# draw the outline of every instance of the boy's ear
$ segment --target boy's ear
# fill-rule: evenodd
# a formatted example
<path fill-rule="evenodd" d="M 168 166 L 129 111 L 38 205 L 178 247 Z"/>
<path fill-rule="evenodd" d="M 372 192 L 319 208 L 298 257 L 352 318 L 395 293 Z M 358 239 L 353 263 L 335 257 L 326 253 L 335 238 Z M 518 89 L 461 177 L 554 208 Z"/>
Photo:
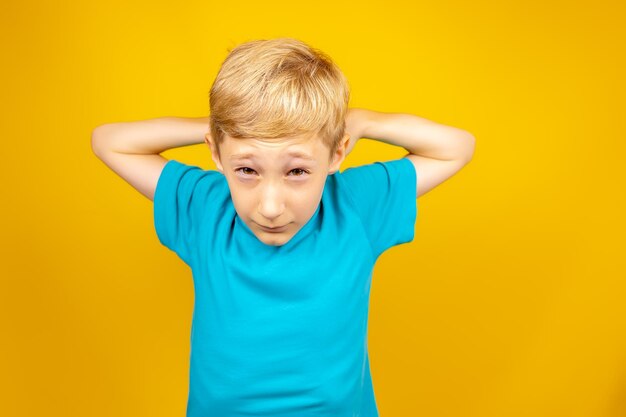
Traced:
<path fill-rule="evenodd" d="M 205 134 L 205 143 L 209 146 L 211 153 L 211 155 L 212 159 L 216 166 L 219 171 L 223 173 L 223 168 L 221 163 L 219 154 L 217 150 L 217 147 L 210 133 L 211 132 L 209 132 Z"/>
<path fill-rule="evenodd" d="M 339 144 L 337 149 L 333 157 L 333 161 L 329 167 L 329 171 L 328 174 L 333 174 L 339 170 L 341 164 L 345 158 L 347 154 L 347 149 L 349 145 L 350 139 L 350 135 L 347 133 L 345 133 Z"/>

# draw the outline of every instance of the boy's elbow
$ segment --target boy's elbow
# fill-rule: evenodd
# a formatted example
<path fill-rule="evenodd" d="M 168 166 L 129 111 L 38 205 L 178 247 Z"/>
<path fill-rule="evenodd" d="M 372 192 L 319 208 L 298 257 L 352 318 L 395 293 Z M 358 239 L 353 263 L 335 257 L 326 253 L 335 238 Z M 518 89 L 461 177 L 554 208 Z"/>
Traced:
<path fill-rule="evenodd" d="M 470 147 L 469 154 L 469 158 L 468 163 L 473 157 L 475 152 L 476 140 L 474 135 L 470 134 L 470 142 L 469 149 Z"/>
<path fill-rule="evenodd" d="M 103 152 L 107 150 L 107 142 L 111 142 L 111 132 L 108 124 L 97 126 L 91 131 L 91 150 L 98 156 Z"/>
<path fill-rule="evenodd" d="M 91 146 L 92 150 L 97 157 L 101 151 L 102 146 L 101 131 L 99 130 L 100 126 L 94 128 L 91 135 Z"/>
<path fill-rule="evenodd" d="M 475 137 L 471 133 L 467 132 L 466 133 L 465 137 L 462 143 L 462 148 L 461 152 L 462 156 L 461 158 L 465 163 L 469 163 L 472 159 L 474 155 L 475 151 L 475 147 L 476 141 Z"/>
<path fill-rule="evenodd" d="M 92 130 L 91 137 L 91 147 L 93 152 L 98 156 L 105 150 L 106 150 L 105 146 L 105 142 L 107 139 L 107 131 L 106 124 L 102 125 L 99 125 Z"/>

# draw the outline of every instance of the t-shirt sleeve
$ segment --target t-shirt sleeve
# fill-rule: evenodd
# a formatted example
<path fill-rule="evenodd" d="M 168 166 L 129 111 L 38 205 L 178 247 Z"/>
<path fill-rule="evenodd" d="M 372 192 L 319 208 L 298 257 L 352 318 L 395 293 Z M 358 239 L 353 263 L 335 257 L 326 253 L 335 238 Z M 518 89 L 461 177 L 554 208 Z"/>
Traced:
<path fill-rule="evenodd" d="M 405 158 L 394 160 L 374 163 L 346 169 L 341 174 L 346 186 L 346 191 L 353 202 L 370 242 L 375 259 L 392 246 L 412 242 L 415 232 L 415 222 L 417 215 L 417 199 L 416 194 L 417 176 L 414 165 L 410 159 Z"/>
<path fill-rule="evenodd" d="M 175 160 L 169 160 L 164 166 L 158 180 L 153 201 L 154 226 L 160 242 L 165 246 L 176 253 L 183 261 L 189 265 L 194 251 L 197 233 L 207 212 L 211 207 L 211 200 L 222 174 L 218 171 L 212 170 L 204 170 L 200 167 L 186 164 Z"/>

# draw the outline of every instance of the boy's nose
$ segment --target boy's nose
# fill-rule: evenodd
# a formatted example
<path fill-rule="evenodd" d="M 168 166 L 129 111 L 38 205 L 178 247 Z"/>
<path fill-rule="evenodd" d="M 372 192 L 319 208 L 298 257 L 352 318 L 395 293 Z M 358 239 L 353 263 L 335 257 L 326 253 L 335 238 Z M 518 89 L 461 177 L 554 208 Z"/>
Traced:
<path fill-rule="evenodd" d="M 259 209 L 259 213 L 269 222 L 273 224 L 274 220 L 282 215 L 284 208 L 284 203 L 282 198 L 280 194 L 277 190 L 266 189 L 263 193 L 260 204 Z M 280 226 L 282 225 L 275 224 L 275 226 Z M 267 223 L 266 226 L 270 226 Z"/>

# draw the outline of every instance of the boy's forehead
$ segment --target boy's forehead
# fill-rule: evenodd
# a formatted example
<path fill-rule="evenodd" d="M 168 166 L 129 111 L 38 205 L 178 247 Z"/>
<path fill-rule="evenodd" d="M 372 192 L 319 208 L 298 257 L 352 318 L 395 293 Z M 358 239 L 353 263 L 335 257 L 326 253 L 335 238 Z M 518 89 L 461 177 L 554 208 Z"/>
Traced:
<path fill-rule="evenodd" d="M 227 156 L 230 160 L 247 159 L 255 159 L 269 157 L 290 158 L 298 158 L 306 160 L 315 161 L 319 160 L 323 145 L 318 137 L 302 138 L 282 138 L 266 140 L 254 139 L 232 139 L 227 137 L 226 141 L 228 144 L 225 149 Z"/>

